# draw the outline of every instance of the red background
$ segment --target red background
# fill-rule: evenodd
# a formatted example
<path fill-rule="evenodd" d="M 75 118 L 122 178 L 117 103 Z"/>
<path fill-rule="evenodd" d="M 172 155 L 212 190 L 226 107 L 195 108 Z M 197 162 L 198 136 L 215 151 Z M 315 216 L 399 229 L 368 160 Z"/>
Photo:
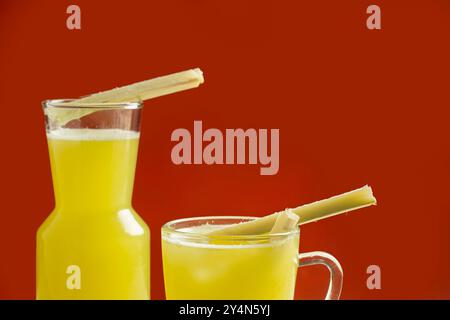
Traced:
<path fill-rule="evenodd" d="M 152 228 L 152 298 L 164 298 L 159 233 L 162 224 L 170 219 L 199 215 L 259 215 L 313 201 L 368 184 L 372 185 L 379 202 L 378 206 L 302 227 L 301 251 L 326 250 L 340 259 L 345 273 L 343 299 L 450 298 L 449 184 L 450 145 L 449 140 L 450 4 L 447 0 L 421 1 L 263 1 L 237 0 L 109 1 L 103 0 L 43 1 L 0 0 L 0 88 L 2 151 L 1 157 L 0 298 L 35 298 L 35 231 L 52 209 L 53 194 L 42 112 L 39 103 L 46 98 L 70 98 L 198 66 L 205 71 L 206 83 L 201 88 L 146 102 L 133 205 Z M 191 128 L 194 120 L 203 120 L 204 128 L 280 128 L 280 170 L 277 176 L 259 176 L 259 166 L 174 166 L 170 159 L 170 133 L 177 128 Z M 324 294 L 327 276 L 322 268 L 306 268 L 301 271 L 298 298 L 320 298 Z M 79 4 L 82 11 L 82 30 L 70 31 L 65 27 L 66 9 L 69 4 Z M 367 5 L 379 4 L 382 10 L 382 31 L 369 31 L 365 25 Z M 366 267 L 372 264 L 380 265 L 382 273 L 382 290 L 368 290 L 366 286 Z"/>

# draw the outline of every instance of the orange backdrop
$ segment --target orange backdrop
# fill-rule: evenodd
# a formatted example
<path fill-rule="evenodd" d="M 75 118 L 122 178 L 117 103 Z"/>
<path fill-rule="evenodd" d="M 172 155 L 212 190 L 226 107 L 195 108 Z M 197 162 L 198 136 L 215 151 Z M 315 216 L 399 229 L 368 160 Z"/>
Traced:
<path fill-rule="evenodd" d="M 379 201 L 379 206 L 302 227 L 301 251 L 325 250 L 340 258 L 345 274 L 343 294 L 344 299 L 450 298 L 449 184 L 450 168 L 449 116 L 450 32 L 450 2 L 446 0 L 399 1 L 272 1 L 228 0 L 118 1 L 96 0 L 50 1 L 0 0 L 0 89 L 2 152 L 1 158 L 0 298 L 35 298 L 35 231 L 52 209 L 53 194 L 42 112 L 39 103 L 46 98 L 70 98 L 197 66 L 204 70 L 207 81 L 202 88 L 146 102 L 133 205 L 152 228 L 152 298 L 164 299 L 159 232 L 161 225 L 170 219 L 199 215 L 259 215 L 327 197 L 370 183 Z M 192 127 L 193 120 L 203 120 L 204 127 L 229 128 L 280 128 L 280 170 L 277 176 L 260 176 L 258 166 L 174 166 L 170 159 L 170 134 L 175 128 Z M 314 268 L 301 269 L 298 298 L 320 298 L 324 294 L 327 277 L 325 270 Z M 382 31 L 369 31 L 365 26 L 367 6 L 374 3 L 382 8 Z M 77 3 L 82 9 L 82 30 L 70 31 L 65 27 L 66 7 Z M 372 264 L 380 265 L 382 273 L 382 290 L 368 290 L 366 286 L 366 267 Z"/>

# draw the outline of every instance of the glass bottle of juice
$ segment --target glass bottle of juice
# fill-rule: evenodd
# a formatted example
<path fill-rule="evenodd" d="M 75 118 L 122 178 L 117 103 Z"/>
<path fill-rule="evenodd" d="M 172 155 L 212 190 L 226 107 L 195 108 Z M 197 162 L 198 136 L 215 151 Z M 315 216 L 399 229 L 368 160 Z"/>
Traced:
<path fill-rule="evenodd" d="M 120 103 L 91 105 L 87 106 L 68 101 L 53 100 L 44 102 L 48 145 L 50 157 L 55 198 L 55 208 L 39 229 L 37 235 L 37 299 L 150 299 L 150 235 L 148 227 L 133 209 L 131 203 L 138 146 L 141 109 L 140 103 Z M 75 119 L 65 124 L 57 120 L 68 116 Z"/>

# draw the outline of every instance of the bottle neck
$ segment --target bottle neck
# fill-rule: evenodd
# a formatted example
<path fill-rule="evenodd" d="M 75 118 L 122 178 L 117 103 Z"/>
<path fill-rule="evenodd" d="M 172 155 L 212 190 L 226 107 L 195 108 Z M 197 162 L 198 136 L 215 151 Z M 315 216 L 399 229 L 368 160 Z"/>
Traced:
<path fill-rule="evenodd" d="M 105 212 L 111 211 L 112 212 L 125 208 L 131 208 L 132 194 L 132 186 L 125 182 L 126 177 L 123 177 L 122 183 L 118 181 L 109 184 L 99 183 L 100 180 L 83 180 L 84 188 L 80 190 L 77 183 L 71 184 L 63 177 L 54 179 L 55 204 L 58 209 L 63 212 L 91 211 L 94 210 Z"/>

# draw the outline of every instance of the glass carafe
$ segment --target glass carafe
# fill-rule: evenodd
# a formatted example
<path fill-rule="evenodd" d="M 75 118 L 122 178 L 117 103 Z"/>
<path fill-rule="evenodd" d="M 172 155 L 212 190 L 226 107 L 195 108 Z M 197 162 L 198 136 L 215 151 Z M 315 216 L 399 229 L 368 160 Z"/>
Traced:
<path fill-rule="evenodd" d="M 141 103 L 121 103 L 85 105 L 71 101 L 53 100 L 44 102 L 44 112 L 46 116 L 46 128 L 55 198 L 55 208 L 38 230 L 37 237 L 37 299 L 150 299 L 150 235 L 148 227 L 134 210 L 131 203 L 138 147 L 141 109 Z"/>

